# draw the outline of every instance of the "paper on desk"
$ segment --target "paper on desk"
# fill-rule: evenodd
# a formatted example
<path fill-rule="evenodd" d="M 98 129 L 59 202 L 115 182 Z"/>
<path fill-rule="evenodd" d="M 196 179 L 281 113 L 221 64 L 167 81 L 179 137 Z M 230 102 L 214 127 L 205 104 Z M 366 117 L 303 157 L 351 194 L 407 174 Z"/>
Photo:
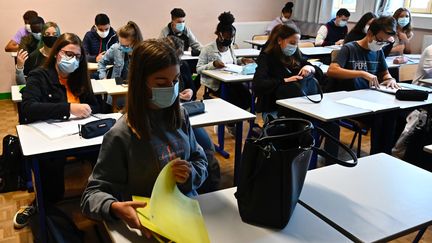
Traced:
<path fill-rule="evenodd" d="M 225 71 L 237 73 L 241 73 L 243 71 L 243 67 L 239 65 L 233 64 L 225 64 L 225 67 L 222 69 Z"/>
<path fill-rule="evenodd" d="M 150 199 L 142 197 L 133 196 L 133 201 L 142 201 L 148 203 L 146 207 L 137 209 L 141 224 L 151 230 L 171 240 L 179 243 L 210 242 L 208 236 L 207 230 L 201 212 L 198 201 L 187 197 L 178 189 L 172 172 L 172 166 L 173 160 L 163 168 L 158 177 L 153 188 L 152 194 Z"/>
<path fill-rule="evenodd" d="M 360 109 L 375 111 L 388 109 L 389 107 L 385 105 L 378 103 L 367 101 L 361 99 L 353 98 L 349 97 L 351 98 L 346 98 L 336 101 L 338 103 L 348 105 L 353 107 L 362 108 Z"/>

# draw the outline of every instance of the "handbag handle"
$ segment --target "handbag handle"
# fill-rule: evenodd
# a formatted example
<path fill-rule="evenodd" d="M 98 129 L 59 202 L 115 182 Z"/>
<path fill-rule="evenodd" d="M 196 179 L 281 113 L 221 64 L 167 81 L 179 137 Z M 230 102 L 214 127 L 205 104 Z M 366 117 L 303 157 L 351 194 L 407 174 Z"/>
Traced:
<path fill-rule="evenodd" d="M 331 160 L 336 163 L 340 165 L 348 167 L 352 167 L 356 166 L 358 162 L 358 158 L 357 157 L 352 150 L 345 145 L 343 144 L 337 139 L 332 136 L 326 131 L 320 127 L 316 127 L 317 129 L 320 133 L 334 142 L 338 144 L 339 148 L 340 147 L 348 153 L 353 160 L 353 162 L 349 162 L 343 161 L 337 158 L 325 151 L 319 148 L 314 146 L 313 149 L 315 151 L 320 155 L 326 158 Z"/>
<path fill-rule="evenodd" d="M 286 118 L 282 119 L 276 119 L 271 121 L 264 125 L 263 135 L 264 136 L 254 141 L 258 143 L 262 142 L 266 142 L 268 140 L 274 140 L 297 136 L 305 132 L 314 128 L 313 124 L 309 121 L 303 119 L 297 118 Z M 295 122 L 302 123 L 305 125 L 303 130 L 296 131 L 291 133 L 280 135 L 276 135 L 268 136 L 266 131 L 273 126 L 287 123 L 288 122 Z"/>
<path fill-rule="evenodd" d="M 317 81 L 313 76 L 313 74 L 312 74 L 308 76 L 303 79 L 311 78 L 316 86 L 317 86 L 320 96 L 320 98 L 319 100 L 315 100 L 311 99 L 301 87 L 299 83 L 297 82 L 293 82 L 295 83 L 297 88 L 300 90 L 303 95 L 304 96 L 310 101 L 314 103 L 320 103 L 322 101 L 323 97 L 323 92 L 321 88 L 321 87 Z"/>

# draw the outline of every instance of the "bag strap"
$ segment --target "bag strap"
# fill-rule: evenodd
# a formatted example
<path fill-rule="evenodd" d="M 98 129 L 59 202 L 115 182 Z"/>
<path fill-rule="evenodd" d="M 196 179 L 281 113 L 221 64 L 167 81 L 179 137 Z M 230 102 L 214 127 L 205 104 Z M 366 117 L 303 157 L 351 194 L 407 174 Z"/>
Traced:
<path fill-rule="evenodd" d="M 353 160 L 353 162 L 349 162 L 343 161 L 337 158 L 325 151 L 319 148 L 314 146 L 313 149 L 315 151 L 320 155 L 340 165 L 348 167 L 353 167 L 357 165 L 358 161 L 357 157 L 352 150 L 345 145 L 343 144 L 337 139 L 332 136 L 326 131 L 320 127 L 316 127 L 316 128 L 320 133 L 334 142 L 340 147 L 348 153 Z"/>
<path fill-rule="evenodd" d="M 320 95 L 320 99 L 319 100 L 315 100 L 311 99 L 301 87 L 299 83 L 297 82 L 293 82 L 295 83 L 297 88 L 300 90 L 303 95 L 304 96 L 310 101 L 314 103 L 320 103 L 322 101 L 323 97 L 323 92 L 320 85 L 319 84 L 316 79 L 312 76 L 313 77 L 310 77 L 313 81 L 314 83 L 317 87 Z M 307 78 L 309 78 L 308 77 L 304 77 Z"/>
<path fill-rule="evenodd" d="M 272 120 L 265 124 L 264 127 L 263 131 L 262 136 L 255 141 L 257 143 L 264 142 L 268 140 L 274 140 L 297 136 L 306 132 L 313 129 L 314 127 L 311 122 L 303 119 L 297 118 L 286 118 L 282 119 L 278 118 L 279 119 Z M 286 134 L 280 135 L 276 135 L 268 136 L 266 131 L 273 126 L 278 125 L 284 124 L 288 122 L 294 122 L 292 121 L 305 124 L 304 129 L 305 127 L 305 129 Z"/>

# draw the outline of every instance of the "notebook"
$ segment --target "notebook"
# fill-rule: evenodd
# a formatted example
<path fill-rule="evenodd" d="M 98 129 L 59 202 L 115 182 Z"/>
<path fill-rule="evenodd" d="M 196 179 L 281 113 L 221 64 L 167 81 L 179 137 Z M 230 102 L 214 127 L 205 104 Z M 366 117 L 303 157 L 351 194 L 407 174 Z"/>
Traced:
<path fill-rule="evenodd" d="M 432 88 L 430 88 L 413 84 L 402 83 L 398 83 L 401 88 L 399 89 L 408 90 L 416 90 L 425 91 L 429 93 L 432 93 Z M 381 84 L 379 89 L 377 89 L 373 87 L 373 89 L 375 89 L 378 91 L 391 94 L 395 94 L 398 89 L 391 88 Z"/>

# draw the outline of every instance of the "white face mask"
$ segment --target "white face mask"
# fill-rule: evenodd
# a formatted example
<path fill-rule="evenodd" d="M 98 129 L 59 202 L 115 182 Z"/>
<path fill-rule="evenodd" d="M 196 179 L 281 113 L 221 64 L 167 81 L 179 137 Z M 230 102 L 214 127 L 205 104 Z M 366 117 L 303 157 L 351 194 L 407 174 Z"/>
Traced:
<path fill-rule="evenodd" d="M 345 27 L 347 25 L 347 21 L 344 21 L 342 19 L 339 23 L 339 27 Z"/>
<path fill-rule="evenodd" d="M 31 28 L 30 24 L 25 24 L 25 28 L 27 32 L 31 32 Z"/>
<path fill-rule="evenodd" d="M 101 31 L 95 26 L 97 33 L 101 38 L 105 38 L 107 37 L 109 33 L 109 29 L 105 31 Z"/>
<path fill-rule="evenodd" d="M 363 30 L 366 35 L 368 31 L 368 30 L 370 26 L 371 25 L 365 25 L 364 30 Z"/>
<path fill-rule="evenodd" d="M 288 21 L 289 21 L 289 19 L 284 17 L 283 15 L 281 18 L 282 23 L 283 22 L 284 23 Z"/>
<path fill-rule="evenodd" d="M 33 37 L 37 40 L 41 40 L 41 33 L 32 33 Z"/>
<path fill-rule="evenodd" d="M 379 45 L 376 40 L 371 41 L 373 42 L 368 42 L 368 46 L 369 50 L 374 51 L 374 52 L 379 51 L 385 46 L 387 45 L 385 44 Z"/>

